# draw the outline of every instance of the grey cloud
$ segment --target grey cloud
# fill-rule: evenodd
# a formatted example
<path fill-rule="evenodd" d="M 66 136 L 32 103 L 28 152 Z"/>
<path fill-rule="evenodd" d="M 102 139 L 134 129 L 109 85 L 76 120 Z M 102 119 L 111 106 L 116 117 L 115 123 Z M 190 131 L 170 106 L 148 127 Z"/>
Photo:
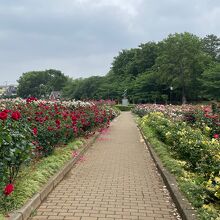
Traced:
<path fill-rule="evenodd" d="M 0 56 L 1 74 L 0 85 L 4 80 L 15 81 L 23 72 L 40 69 L 56 68 L 71 76 L 77 77 L 98 74 L 105 74 L 109 70 L 113 57 L 117 55 L 120 49 L 135 47 L 141 43 L 154 40 L 157 41 L 163 39 L 170 33 L 188 31 L 201 36 L 211 33 L 220 36 L 220 23 L 218 22 L 220 15 L 220 0 L 187 0 L 183 1 L 177 0 L 68 0 L 16 0 L 0 0 Z"/>

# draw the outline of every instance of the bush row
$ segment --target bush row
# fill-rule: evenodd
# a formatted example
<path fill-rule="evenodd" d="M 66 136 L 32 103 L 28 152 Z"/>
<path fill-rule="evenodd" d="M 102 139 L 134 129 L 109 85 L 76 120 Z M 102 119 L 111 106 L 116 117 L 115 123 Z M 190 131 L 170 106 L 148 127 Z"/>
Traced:
<path fill-rule="evenodd" d="M 161 112 L 169 118 L 170 118 L 176 121 L 183 121 L 187 122 L 187 124 L 194 128 L 197 128 L 201 130 L 204 135 L 206 135 L 211 138 L 214 137 L 218 137 L 219 139 L 220 133 L 220 109 L 217 104 L 211 104 L 213 105 L 208 105 L 204 106 L 200 105 L 178 105 L 180 106 L 170 105 L 148 104 L 137 105 L 133 110 L 134 113 L 141 117 L 148 114 L 152 112 Z"/>
<path fill-rule="evenodd" d="M 93 103 L 75 102 L 52 102 L 37 100 L 34 98 L 30 98 L 26 100 L 0 100 L 0 197 L 8 197 L 14 189 L 14 184 L 19 171 L 22 166 L 46 156 L 51 155 L 56 147 L 60 147 L 77 137 L 82 136 L 88 137 L 90 135 L 95 132 L 95 130 L 109 125 L 111 119 L 113 119 L 116 115 L 115 111 L 113 111 L 111 107 L 104 105 L 97 105 Z"/>
<path fill-rule="evenodd" d="M 128 111 L 132 110 L 134 106 L 133 105 L 129 105 L 127 106 L 118 104 L 114 106 L 119 109 L 121 111 Z"/>
<path fill-rule="evenodd" d="M 220 143 L 216 137 L 211 139 L 206 135 L 199 129 L 195 129 L 190 126 L 185 122 L 179 121 L 174 121 L 171 119 L 166 117 L 163 113 L 159 112 L 150 113 L 142 118 L 141 126 L 150 126 L 155 132 L 160 140 L 165 143 L 169 150 L 172 154 L 174 158 L 184 161 L 186 169 L 199 173 L 204 179 L 204 185 L 207 191 L 208 197 L 216 202 L 220 202 L 220 172 L 219 174 L 220 166 Z"/>

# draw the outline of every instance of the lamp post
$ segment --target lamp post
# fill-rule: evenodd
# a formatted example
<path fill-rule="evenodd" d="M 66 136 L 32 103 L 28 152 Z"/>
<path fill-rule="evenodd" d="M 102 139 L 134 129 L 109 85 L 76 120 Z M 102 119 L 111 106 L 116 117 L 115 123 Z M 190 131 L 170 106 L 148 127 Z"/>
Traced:
<path fill-rule="evenodd" d="M 170 105 L 172 101 L 172 94 L 173 88 L 174 87 L 170 86 Z"/>

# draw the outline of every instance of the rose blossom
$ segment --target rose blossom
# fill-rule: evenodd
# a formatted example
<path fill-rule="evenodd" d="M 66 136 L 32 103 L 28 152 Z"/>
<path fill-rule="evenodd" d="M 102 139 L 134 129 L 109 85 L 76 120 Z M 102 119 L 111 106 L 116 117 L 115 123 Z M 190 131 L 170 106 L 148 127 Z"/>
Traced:
<path fill-rule="evenodd" d="M 4 189 L 4 194 L 7 196 L 11 194 L 14 190 L 14 185 L 10 183 L 11 184 L 6 185 L 6 187 Z"/>
<path fill-rule="evenodd" d="M 19 120 L 21 117 L 21 115 L 19 111 L 14 111 L 13 113 L 12 111 L 11 118 L 15 120 Z"/>
<path fill-rule="evenodd" d="M 37 136 L 38 130 L 36 127 L 32 129 L 33 135 L 36 136 Z"/>
<path fill-rule="evenodd" d="M 1 111 L 3 112 L 0 112 L 0 119 L 2 120 L 6 120 L 8 116 L 6 112 L 5 111 Z"/>
<path fill-rule="evenodd" d="M 219 138 L 219 134 L 215 134 L 214 133 L 213 138 L 218 139 Z"/>

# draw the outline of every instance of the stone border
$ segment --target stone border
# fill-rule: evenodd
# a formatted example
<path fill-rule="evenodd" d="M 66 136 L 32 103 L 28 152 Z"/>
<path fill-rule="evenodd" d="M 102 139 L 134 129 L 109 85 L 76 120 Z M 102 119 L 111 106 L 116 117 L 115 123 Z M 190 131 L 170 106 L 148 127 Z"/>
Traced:
<path fill-rule="evenodd" d="M 31 215 L 40 205 L 47 197 L 50 193 L 63 179 L 67 174 L 79 160 L 81 157 L 96 140 L 99 137 L 100 133 L 96 133 L 95 135 L 88 140 L 86 142 L 82 147 L 82 149 L 76 157 L 71 159 L 69 162 L 67 162 L 61 170 L 49 179 L 47 183 L 43 187 L 40 192 L 36 193 L 21 209 L 17 209 L 15 213 L 11 213 L 11 217 L 5 219 L 10 220 L 27 220 Z"/>
<path fill-rule="evenodd" d="M 178 185 L 175 178 L 163 165 L 160 159 L 157 155 L 153 148 L 147 139 L 142 130 L 140 126 L 138 126 L 140 132 L 143 138 L 152 157 L 160 174 L 161 175 L 166 186 L 169 191 L 172 198 L 182 219 L 185 220 L 195 220 L 197 219 L 197 215 L 195 210 L 190 204 L 186 198 L 180 191 L 178 187 Z"/>

